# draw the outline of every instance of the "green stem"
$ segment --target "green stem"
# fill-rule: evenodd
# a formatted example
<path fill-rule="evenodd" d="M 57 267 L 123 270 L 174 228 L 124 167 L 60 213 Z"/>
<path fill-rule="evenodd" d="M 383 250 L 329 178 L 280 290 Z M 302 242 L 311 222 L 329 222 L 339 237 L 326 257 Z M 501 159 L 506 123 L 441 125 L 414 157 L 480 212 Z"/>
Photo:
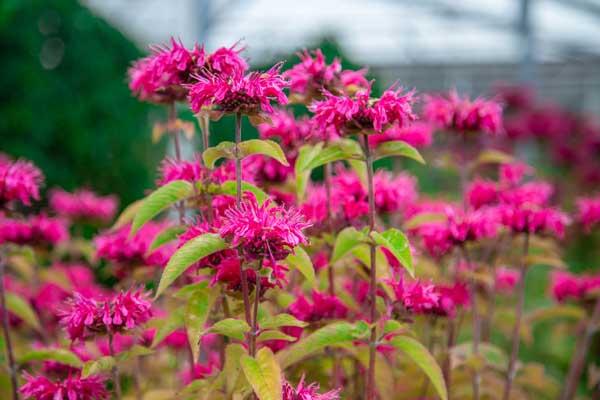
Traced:
<path fill-rule="evenodd" d="M 478 312 L 476 283 L 474 278 L 472 275 L 469 280 L 469 291 L 471 299 L 472 313 L 472 350 L 475 357 L 479 357 L 479 345 L 481 336 L 480 327 L 480 320 Z M 478 400 L 479 398 L 479 393 L 481 378 L 479 371 L 475 370 L 473 374 L 472 384 L 473 392 L 473 399 Z M 464 260 L 467 264 L 467 268 L 474 274 L 474 266 L 471 262 L 467 248 L 463 245 L 461 249 L 463 253 Z"/>
<path fill-rule="evenodd" d="M 122 396 L 120 381 L 120 376 L 116 359 L 115 363 L 112 368 L 113 381 L 115 393 L 115 399 L 120 400 Z M 111 357 L 115 357 L 113 342 L 113 332 L 108 332 L 108 339 L 109 349 Z"/>
<path fill-rule="evenodd" d="M 3 254 L 0 254 L 0 305 L 2 313 L 2 326 L 7 356 L 9 373 L 11 382 L 12 396 L 13 400 L 18 400 L 19 398 L 18 392 L 17 373 L 9 327 L 9 314 L 6 305 L 5 288 L 4 284 L 5 266 Z"/>

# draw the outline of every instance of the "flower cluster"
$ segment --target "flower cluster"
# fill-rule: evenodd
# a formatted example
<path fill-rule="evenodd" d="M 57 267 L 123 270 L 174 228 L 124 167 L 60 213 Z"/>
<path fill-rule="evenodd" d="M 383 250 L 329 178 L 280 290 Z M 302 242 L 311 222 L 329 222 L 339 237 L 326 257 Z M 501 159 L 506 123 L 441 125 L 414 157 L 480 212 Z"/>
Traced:
<path fill-rule="evenodd" d="M 206 176 L 207 171 L 200 161 L 199 156 L 196 156 L 196 159 L 192 161 L 180 160 L 169 158 L 164 159 L 161 164 L 159 170 L 159 175 L 160 177 L 157 181 L 157 185 L 161 186 L 176 180 L 184 180 L 193 183 L 201 180 Z"/>
<path fill-rule="evenodd" d="M 577 221 L 583 225 L 585 231 L 589 233 L 590 231 L 600 223 L 600 195 L 597 195 L 593 197 L 582 197 L 577 199 Z"/>
<path fill-rule="evenodd" d="M 322 394 L 318 394 L 319 386 L 317 383 L 306 384 L 304 380 L 303 376 L 295 389 L 288 381 L 284 381 L 282 391 L 283 396 L 281 400 L 339 400 L 339 390 L 333 390 Z"/>
<path fill-rule="evenodd" d="M 432 145 L 434 125 L 426 122 L 414 122 L 409 125 L 403 127 L 393 126 L 380 134 L 369 135 L 368 140 L 370 146 L 374 148 L 380 143 L 401 140 L 417 148 L 423 148 Z"/>
<path fill-rule="evenodd" d="M 495 272 L 495 288 L 502 293 L 506 293 L 507 294 L 511 293 L 520 280 L 520 274 L 518 270 L 504 267 L 498 267 Z"/>
<path fill-rule="evenodd" d="M 65 379 L 58 381 L 52 381 L 43 375 L 35 376 L 25 373 L 23 378 L 27 381 L 20 389 L 20 391 L 26 399 L 41 400 L 101 400 L 110 398 L 105 386 L 105 380 L 102 376 L 93 375 L 85 378 L 78 376 L 71 376 Z"/>
<path fill-rule="evenodd" d="M 600 289 L 600 275 L 583 275 L 579 276 L 563 271 L 557 271 L 552 274 L 550 289 L 552 296 L 559 302 L 563 302 L 567 300 L 571 300 L 580 301 L 585 299 L 591 292 Z"/>
<path fill-rule="evenodd" d="M 117 210 L 118 202 L 117 197 L 113 195 L 109 196 L 100 196 L 89 190 L 85 189 L 77 190 L 73 194 L 59 189 L 51 190 L 49 201 L 50 207 L 59 215 L 73 219 L 78 219 L 107 222 L 113 218 Z"/>
<path fill-rule="evenodd" d="M 30 205 L 32 200 L 39 200 L 39 190 L 44 178 L 42 172 L 34 165 L 30 161 L 20 160 L 13 161 L 0 153 L 0 204 L 2 204 L 17 200 L 25 205 Z"/>
<path fill-rule="evenodd" d="M 62 313 L 61 323 L 67 332 L 71 340 L 84 339 L 95 334 L 114 333 L 133 329 L 147 321 L 152 315 L 152 306 L 148 298 L 148 294 L 140 290 L 129 290 L 117 294 L 109 298 L 96 299 L 85 297 L 79 293 L 75 293 L 74 297 L 67 303 L 67 307 Z"/>
<path fill-rule="evenodd" d="M 12 243 L 20 245 L 46 246 L 56 244 L 69 238 L 69 234 L 67 225 L 64 220 L 57 218 L 53 218 L 40 214 L 24 219 L 20 219 L 0 218 L 0 243 Z"/>
<path fill-rule="evenodd" d="M 313 290 L 311 294 L 312 302 L 303 295 L 301 293 L 292 304 L 290 304 L 288 308 L 290 313 L 300 320 L 308 322 L 318 321 L 324 319 L 341 319 L 345 318 L 348 312 L 348 308 L 335 296 Z"/>

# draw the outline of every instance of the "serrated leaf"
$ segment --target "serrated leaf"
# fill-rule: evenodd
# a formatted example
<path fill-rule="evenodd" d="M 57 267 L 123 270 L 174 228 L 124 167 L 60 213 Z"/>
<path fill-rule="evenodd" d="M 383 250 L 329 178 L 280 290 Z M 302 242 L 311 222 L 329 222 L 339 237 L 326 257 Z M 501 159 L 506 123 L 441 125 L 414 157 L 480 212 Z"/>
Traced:
<path fill-rule="evenodd" d="M 365 335 L 368 335 L 369 329 L 365 330 L 364 326 L 356 326 L 347 322 L 337 322 L 318 329 L 311 334 L 286 348 L 278 352 L 277 357 L 282 368 L 286 368 L 322 350 L 326 347 L 344 345 L 361 338 Z"/>
<path fill-rule="evenodd" d="M 142 226 L 160 213 L 176 203 L 190 196 L 193 192 L 193 187 L 191 183 L 183 180 L 177 180 L 168 183 L 162 186 L 143 199 L 143 202 L 136 213 L 131 226 L 130 236 L 135 235 Z"/>
<path fill-rule="evenodd" d="M 299 202 L 304 199 L 306 190 L 309 180 L 311 171 L 305 168 L 319 153 L 323 147 L 323 142 L 313 145 L 304 145 L 299 149 L 298 156 L 295 162 L 294 169 L 295 167 L 296 191 L 296 195 Z"/>
<path fill-rule="evenodd" d="M 22 320 L 28 325 L 36 330 L 41 331 L 41 325 L 37 315 L 34 310 L 28 302 L 17 294 L 10 292 L 6 292 L 5 295 L 6 306 L 7 310 Z"/>
<path fill-rule="evenodd" d="M 157 321 L 156 333 L 155 334 L 150 348 L 154 348 L 158 345 L 170 334 L 180 328 L 184 326 L 184 316 L 183 318 L 184 311 L 181 309 L 177 309 L 171 312 L 167 318 L 158 320 L 153 320 L 148 323 L 150 325 L 154 325 L 151 323 Z"/>
<path fill-rule="evenodd" d="M 248 191 L 254 194 L 259 204 L 264 203 L 269 197 L 263 190 L 247 182 L 242 181 L 242 192 Z M 227 181 L 220 185 L 220 193 L 235 196 L 237 191 L 236 181 Z"/>
<path fill-rule="evenodd" d="M 414 339 L 406 336 L 395 336 L 389 343 L 409 357 L 415 362 L 428 377 L 436 390 L 439 397 L 443 400 L 447 400 L 448 397 L 447 390 L 441 369 L 434 358 L 427 349 L 421 343 Z"/>
<path fill-rule="evenodd" d="M 111 230 L 116 230 L 126 225 L 132 221 L 142 204 L 144 199 L 139 200 L 135 201 L 127 206 L 121 213 L 111 228 Z"/>
<path fill-rule="evenodd" d="M 374 159 L 376 160 L 388 157 L 397 156 L 405 157 L 410 158 L 422 164 L 425 164 L 425 161 L 417 149 L 405 142 L 400 140 L 390 141 L 384 142 L 378 145 L 374 151 Z"/>
<path fill-rule="evenodd" d="M 269 348 L 265 347 L 259 350 L 255 358 L 248 355 L 242 356 L 241 361 L 242 369 L 246 378 L 251 385 L 259 400 L 281 400 L 283 395 L 282 392 L 281 369 L 272 351 Z"/>
<path fill-rule="evenodd" d="M 271 140 L 253 139 L 252 139 L 241 142 L 239 145 L 240 150 L 243 157 L 258 154 L 270 157 L 276 160 L 284 166 L 288 166 L 289 164 L 285 155 L 283 151 L 277 142 Z"/>
<path fill-rule="evenodd" d="M 486 164 L 505 164 L 514 162 L 514 157 L 501 151 L 492 149 L 488 149 L 481 152 L 475 161 L 475 165 Z"/>
<path fill-rule="evenodd" d="M 148 252 L 151 252 L 168 243 L 176 239 L 181 234 L 186 231 L 186 227 L 182 226 L 172 226 L 165 229 L 156 236 L 148 248 Z"/>
<path fill-rule="evenodd" d="M 308 325 L 306 322 L 299 320 L 295 317 L 289 314 L 282 313 L 274 316 L 265 316 L 259 319 L 259 327 L 262 329 L 274 329 L 282 327 L 304 327 Z"/>
<path fill-rule="evenodd" d="M 212 169 L 217 161 L 221 158 L 226 158 L 233 159 L 235 154 L 235 143 L 228 141 L 223 141 L 216 146 L 210 147 L 203 152 L 202 156 L 205 167 Z"/>
<path fill-rule="evenodd" d="M 187 302 L 184 317 L 188 341 L 193 354 L 194 360 L 198 359 L 200 350 L 199 343 L 202 333 L 205 329 L 206 321 L 218 295 L 218 287 L 211 288 L 198 290 L 191 295 Z"/>
<path fill-rule="evenodd" d="M 233 338 L 239 340 L 244 340 L 245 335 L 250 329 L 249 325 L 245 321 L 238 319 L 230 318 L 226 318 L 215 323 L 208 331 L 219 334 Z"/>
<path fill-rule="evenodd" d="M 376 243 L 387 248 L 397 259 L 414 279 L 414 269 L 412 261 L 412 256 L 410 250 L 409 242 L 406 236 L 399 229 L 391 228 L 382 233 L 372 232 L 372 236 Z"/>
<path fill-rule="evenodd" d="M 310 284 L 313 288 L 316 284 L 315 272 L 312 261 L 310 257 L 302 247 L 298 246 L 294 249 L 294 253 L 290 254 L 285 260 L 286 263 L 289 267 L 297 269 L 306 279 Z"/>
<path fill-rule="evenodd" d="M 19 364 L 24 364 L 33 361 L 55 361 L 65 365 L 71 366 L 77 368 L 82 368 L 83 363 L 79 357 L 74 353 L 66 349 L 56 348 L 45 348 L 29 351 L 18 359 Z"/>
<path fill-rule="evenodd" d="M 155 298 L 159 297 L 171 284 L 193 264 L 206 256 L 227 248 L 227 244 L 219 235 L 215 234 L 207 233 L 194 238 L 187 242 L 172 255 L 163 272 L 159 283 Z"/>
<path fill-rule="evenodd" d="M 368 238 L 364 232 L 360 231 L 353 227 L 349 227 L 344 229 L 337 235 L 332 253 L 330 262 L 333 263 L 337 262 L 359 245 L 363 244 Z"/>
<path fill-rule="evenodd" d="M 297 338 L 288 335 L 280 331 L 276 330 L 267 330 L 262 332 L 258 335 L 257 340 L 259 342 L 273 340 L 278 340 L 289 341 L 291 342 L 296 340 Z"/>
<path fill-rule="evenodd" d="M 81 375 L 84 378 L 93 375 L 109 371 L 116 365 L 116 361 L 113 357 L 109 356 L 104 356 L 94 360 L 92 360 L 85 363 L 82 370 Z"/>

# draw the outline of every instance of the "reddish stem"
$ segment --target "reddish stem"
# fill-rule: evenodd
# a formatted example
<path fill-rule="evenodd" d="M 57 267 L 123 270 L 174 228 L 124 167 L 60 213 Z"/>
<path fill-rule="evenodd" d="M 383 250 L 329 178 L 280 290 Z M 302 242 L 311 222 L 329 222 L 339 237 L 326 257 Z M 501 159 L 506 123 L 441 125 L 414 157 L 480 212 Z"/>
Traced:
<path fill-rule="evenodd" d="M 13 400 L 18 400 L 19 398 L 18 392 L 17 373 L 9 327 L 9 316 L 6 304 L 4 280 L 5 270 L 5 266 L 3 254 L 0 254 L 0 307 L 2 311 L 2 327 L 4 338 L 8 362 L 8 366 L 12 389 L 12 396 Z"/>
<path fill-rule="evenodd" d="M 172 128 L 171 134 L 173 138 L 175 152 L 177 161 L 181 161 L 181 147 L 179 137 L 179 131 L 174 128 L 177 118 L 175 103 L 170 103 L 168 107 L 168 129 L 171 130 Z M 178 202 L 176 207 L 178 212 L 179 220 L 180 225 L 184 225 L 185 205 L 183 201 Z"/>
<path fill-rule="evenodd" d="M 480 320 L 478 312 L 476 283 L 474 278 L 472 275 L 469 280 L 469 293 L 471 298 L 472 314 L 472 350 L 475 357 L 479 356 L 479 345 L 481 336 L 480 327 Z M 479 371 L 475 370 L 473 374 L 472 384 L 473 392 L 473 399 L 478 400 L 479 398 L 479 392 L 481 377 Z M 475 267 L 471 262 L 467 248 L 463 245 L 461 248 L 463 256 L 469 270 Z M 473 275 L 475 271 L 471 271 Z"/>
<path fill-rule="evenodd" d="M 116 359 L 115 363 L 112 368 L 113 381 L 116 400 L 120 400 L 122 396 L 120 381 L 120 376 Z M 113 333 L 109 331 L 108 334 L 108 341 L 109 349 L 111 357 L 115 358 L 115 353 L 113 343 L 113 337 L 114 339 Z"/>

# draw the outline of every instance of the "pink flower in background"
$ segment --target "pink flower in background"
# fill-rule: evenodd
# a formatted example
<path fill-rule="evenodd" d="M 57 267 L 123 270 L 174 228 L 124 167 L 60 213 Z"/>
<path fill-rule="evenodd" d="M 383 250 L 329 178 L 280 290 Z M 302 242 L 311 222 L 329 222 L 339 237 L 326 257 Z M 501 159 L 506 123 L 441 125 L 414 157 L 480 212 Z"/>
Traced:
<path fill-rule="evenodd" d="M 568 299 L 573 299 L 578 300 L 584 295 L 584 289 L 580 277 L 571 273 L 560 271 L 556 271 L 551 274 L 551 279 L 550 290 L 552 295 L 558 302 L 562 302 Z"/>
<path fill-rule="evenodd" d="M 269 116 L 270 122 L 260 123 L 257 127 L 261 139 L 278 139 L 282 146 L 288 149 L 292 149 L 299 146 L 310 134 L 311 128 L 309 120 L 305 118 L 296 119 L 291 112 L 284 110 L 277 109 Z"/>
<path fill-rule="evenodd" d="M 69 235 L 67 226 L 62 219 L 48 217 L 41 213 L 40 215 L 32 216 L 25 220 L 21 220 L 4 218 L 0 218 L 0 243 L 13 243 L 21 245 L 53 245 L 68 239 Z"/>
<path fill-rule="evenodd" d="M 305 95 L 318 95 L 321 89 L 325 88 L 331 90 L 339 73 L 341 72 L 341 64 L 339 58 L 334 58 L 331 64 L 327 64 L 321 48 L 310 52 L 306 50 L 298 54 L 300 62 L 288 70 L 284 72 L 284 77 L 290 80 L 290 93 Z"/>
<path fill-rule="evenodd" d="M 440 299 L 440 295 L 433 284 L 416 281 L 412 283 L 406 283 L 402 277 L 398 280 L 390 279 L 386 281 L 392 288 L 397 301 L 401 303 L 406 310 L 416 314 L 437 313 Z"/>
<path fill-rule="evenodd" d="M 484 206 L 493 204 L 497 202 L 499 191 L 495 182 L 478 178 L 470 183 L 465 194 L 468 204 L 475 209 L 480 208 Z"/>
<path fill-rule="evenodd" d="M 340 74 L 340 78 L 341 84 L 345 92 L 350 93 L 355 92 L 359 90 L 368 88 L 370 84 L 366 77 L 368 70 L 365 68 L 358 70 L 343 70 Z"/>
<path fill-rule="evenodd" d="M 113 195 L 107 196 L 100 196 L 89 190 L 85 189 L 77 190 L 73 194 L 59 189 L 55 189 L 50 192 L 49 205 L 59 215 L 74 219 L 79 219 L 96 220 L 106 222 L 111 220 L 114 216 L 117 210 L 118 202 L 117 197 Z"/>
<path fill-rule="evenodd" d="M 384 133 L 371 135 L 368 138 L 370 146 L 374 148 L 380 143 L 390 141 L 398 140 L 403 141 L 416 148 L 422 148 L 430 146 L 432 143 L 433 127 L 430 123 L 422 122 L 414 122 L 409 125 L 402 127 L 393 126 L 385 131 Z"/>
<path fill-rule="evenodd" d="M 94 240 L 97 256 L 110 261 L 121 264 L 155 266 L 162 266 L 166 264 L 173 250 L 172 246 L 168 245 L 162 246 L 149 254 L 148 250 L 155 237 L 168 226 L 164 223 L 148 222 L 132 237 L 130 237 L 131 226 L 127 225 L 120 228 L 115 231 L 107 231 L 97 236 Z"/>
<path fill-rule="evenodd" d="M 373 179 L 374 183 L 374 189 L 375 205 L 379 213 L 391 213 L 399 211 L 408 207 L 417 200 L 418 195 L 416 179 L 408 173 L 401 173 L 395 176 L 390 172 L 384 170 L 380 170 L 375 174 Z"/>
<path fill-rule="evenodd" d="M 585 231 L 589 233 L 595 227 L 600 223 L 600 194 L 592 197 L 581 197 L 576 200 L 577 211 L 576 212 L 576 217 L 577 221 L 583 225 Z"/>
<path fill-rule="evenodd" d="M 84 378 L 77 376 L 70 376 L 59 381 L 52 381 L 43 375 L 33 376 L 25 372 L 23 378 L 27 381 L 19 390 L 22 395 L 27 399 L 40 400 L 102 400 L 110 398 L 105 386 L 105 378 L 95 375 Z"/>
<path fill-rule="evenodd" d="M 510 108 L 519 109 L 528 108 L 534 104 L 535 98 L 535 92 L 533 88 L 521 84 L 517 85 L 501 82 L 495 84 L 493 88 L 496 95 L 504 105 Z"/>
<path fill-rule="evenodd" d="M 538 234 L 542 233 L 549 234 L 562 238 L 564 237 L 566 227 L 570 222 L 570 218 L 564 213 L 556 209 L 547 207 L 525 206 L 521 207 L 505 205 L 497 207 L 503 224 L 509 228 L 514 232 L 521 233 L 526 232 L 532 234 Z"/>
<path fill-rule="evenodd" d="M 514 186 L 521 182 L 524 176 L 533 172 L 533 168 L 526 164 L 521 162 L 515 162 L 511 163 L 505 163 L 500 165 L 499 172 L 500 184 L 504 186 L 509 187 Z"/>
<path fill-rule="evenodd" d="M 495 276 L 495 288 L 499 291 L 503 293 L 511 293 L 517 284 L 520 280 L 520 274 L 518 270 L 504 267 L 500 267 L 496 269 Z"/>
<path fill-rule="evenodd" d="M 266 72 L 252 72 L 247 75 L 238 74 L 228 77 L 219 75 L 197 76 L 195 83 L 189 85 L 188 101 L 193 112 L 198 113 L 204 107 L 211 107 L 216 111 L 227 113 L 242 113 L 248 115 L 255 115 L 261 113 L 270 113 L 274 112 L 271 102 L 275 101 L 282 105 L 287 104 L 287 98 L 283 90 L 288 84 L 280 74 L 281 64 L 277 64 Z"/>
<path fill-rule="evenodd" d="M 26 205 L 30 205 L 32 200 L 40 200 L 39 190 L 44 180 L 43 174 L 33 163 L 23 160 L 19 160 L 13 161 L 4 156 L 0 158 L 0 204 L 17 200 Z"/>
<path fill-rule="evenodd" d="M 307 385 L 304 381 L 304 376 L 303 376 L 295 389 L 288 381 L 284 381 L 282 391 L 283 395 L 282 400 L 338 400 L 340 389 L 333 390 L 323 394 L 318 394 L 319 386 L 317 383 L 312 383 Z"/>
<path fill-rule="evenodd" d="M 167 158 L 162 161 L 159 170 L 160 177 L 157 182 L 157 185 L 161 186 L 176 180 L 184 180 L 193 183 L 202 180 L 208 173 L 201 161 L 199 155 L 193 161 L 181 160 L 176 160 L 171 158 Z"/>
<path fill-rule="evenodd" d="M 436 285 L 436 290 L 440 297 L 439 301 L 438 314 L 447 316 L 453 318 L 456 314 L 456 308 L 463 308 L 468 306 L 470 302 L 470 297 L 467 285 L 461 282 L 457 282 L 452 285 Z"/>
<path fill-rule="evenodd" d="M 289 312 L 300 320 L 308 322 L 318 321 L 324 319 L 341 319 L 345 318 L 348 312 L 347 308 L 337 297 L 315 290 L 311 292 L 312 302 L 302 294 L 297 297 L 296 301 L 289 305 Z"/>
<path fill-rule="evenodd" d="M 242 203 L 225 211 L 219 233 L 222 237 L 229 238 L 234 246 L 239 246 L 246 257 L 250 259 L 270 259 L 274 262 L 285 258 L 292 252 L 294 247 L 302 243 L 307 244 L 307 239 L 302 231 L 312 225 L 304 221 L 301 213 L 295 209 L 285 209 L 279 206 L 272 206 L 271 201 L 267 200 L 264 204 L 259 205 L 254 195 L 247 191 Z"/>
<path fill-rule="evenodd" d="M 528 182 L 516 187 L 503 190 L 499 192 L 500 201 L 505 204 L 514 206 L 535 205 L 542 206 L 547 205 L 554 192 L 554 189 L 552 185 L 546 182 L 538 181 Z"/>
<path fill-rule="evenodd" d="M 228 48 L 226 47 L 221 47 L 206 57 L 206 67 L 209 71 L 226 76 L 234 76 L 240 74 L 244 74 L 249 68 L 246 60 L 239 54 L 245 49 L 241 48 L 237 48 L 238 44 L 237 43 Z"/>

